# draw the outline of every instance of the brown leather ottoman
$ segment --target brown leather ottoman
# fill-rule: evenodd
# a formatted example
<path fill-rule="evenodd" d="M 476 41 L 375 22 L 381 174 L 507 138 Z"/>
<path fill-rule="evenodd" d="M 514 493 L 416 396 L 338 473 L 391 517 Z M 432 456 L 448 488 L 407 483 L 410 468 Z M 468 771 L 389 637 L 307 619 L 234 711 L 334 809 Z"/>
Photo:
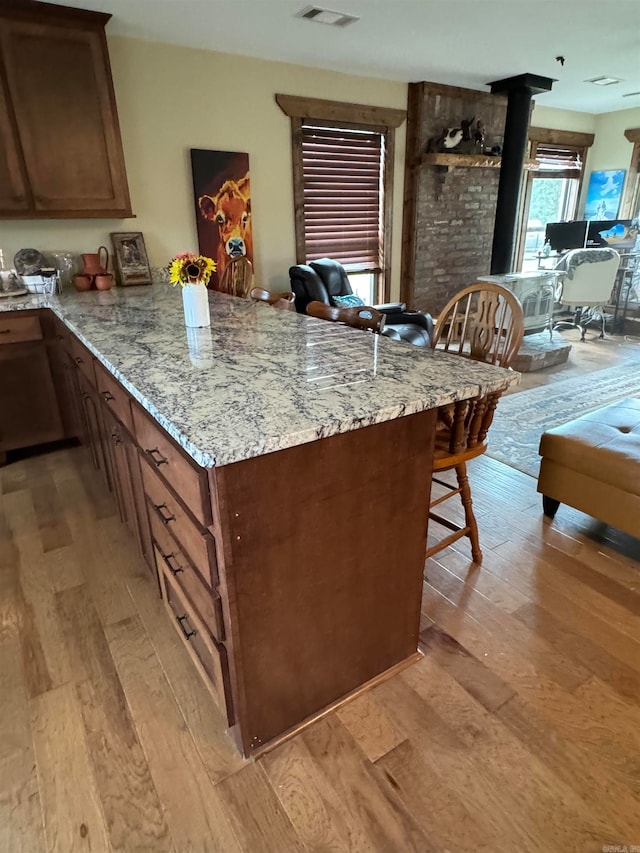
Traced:
<path fill-rule="evenodd" d="M 542 457 L 537 489 L 543 496 L 543 508 L 546 515 L 553 518 L 560 503 L 565 503 L 631 535 L 640 537 L 640 399 L 629 398 L 589 413 L 543 434 L 540 443 L 539 452 Z"/>

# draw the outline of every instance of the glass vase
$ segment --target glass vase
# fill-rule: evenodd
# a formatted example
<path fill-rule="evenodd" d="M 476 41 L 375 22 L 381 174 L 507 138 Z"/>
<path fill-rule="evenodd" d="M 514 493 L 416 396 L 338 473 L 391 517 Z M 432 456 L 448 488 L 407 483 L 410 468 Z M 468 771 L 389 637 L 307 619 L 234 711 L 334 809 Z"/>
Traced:
<path fill-rule="evenodd" d="M 200 283 L 198 284 L 185 284 L 182 288 L 182 294 L 185 323 L 186 327 L 191 328 L 200 328 L 210 326 L 210 319 L 208 293 L 206 286 Z"/>

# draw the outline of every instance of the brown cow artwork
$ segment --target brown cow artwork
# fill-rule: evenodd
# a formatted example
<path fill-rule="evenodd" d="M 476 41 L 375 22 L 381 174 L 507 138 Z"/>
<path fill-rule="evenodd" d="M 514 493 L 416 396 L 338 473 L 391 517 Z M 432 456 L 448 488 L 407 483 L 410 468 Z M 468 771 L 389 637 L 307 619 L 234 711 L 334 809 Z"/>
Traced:
<path fill-rule="evenodd" d="M 216 260 L 217 269 L 208 286 L 217 290 L 223 273 L 231 258 L 246 256 L 253 264 L 253 248 L 250 181 L 248 154 L 192 149 L 191 154 L 199 249 L 200 253 Z"/>

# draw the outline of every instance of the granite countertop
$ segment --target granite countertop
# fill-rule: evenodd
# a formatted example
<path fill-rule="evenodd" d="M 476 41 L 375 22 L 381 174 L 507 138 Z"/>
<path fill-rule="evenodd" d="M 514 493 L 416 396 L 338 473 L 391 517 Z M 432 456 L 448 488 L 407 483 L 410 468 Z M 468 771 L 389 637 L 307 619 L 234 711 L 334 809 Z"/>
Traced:
<path fill-rule="evenodd" d="M 163 283 L 149 286 L 46 296 L 35 295 L 0 299 L 0 312 L 49 307 L 201 467 L 223 465 L 469 398 L 486 391 L 506 388 L 518 380 L 518 374 L 455 356 L 424 349 L 335 324 L 218 293 L 210 293 L 211 328 L 192 330 L 185 329 L 180 290 Z"/>

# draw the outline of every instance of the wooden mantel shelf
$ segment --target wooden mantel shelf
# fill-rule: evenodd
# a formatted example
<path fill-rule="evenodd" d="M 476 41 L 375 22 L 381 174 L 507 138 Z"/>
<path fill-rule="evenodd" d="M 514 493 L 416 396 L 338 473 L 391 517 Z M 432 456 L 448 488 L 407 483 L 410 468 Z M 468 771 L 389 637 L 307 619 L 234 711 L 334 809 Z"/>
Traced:
<path fill-rule="evenodd" d="M 501 166 L 501 157 L 482 154 L 433 153 L 423 153 L 420 158 L 420 165 L 425 165 L 444 166 L 448 169 L 457 167 L 498 168 Z M 529 159 L 525 161 L 524 168 L 527 170 L 535 169 L 538 165 L 536 160 Z"/>

